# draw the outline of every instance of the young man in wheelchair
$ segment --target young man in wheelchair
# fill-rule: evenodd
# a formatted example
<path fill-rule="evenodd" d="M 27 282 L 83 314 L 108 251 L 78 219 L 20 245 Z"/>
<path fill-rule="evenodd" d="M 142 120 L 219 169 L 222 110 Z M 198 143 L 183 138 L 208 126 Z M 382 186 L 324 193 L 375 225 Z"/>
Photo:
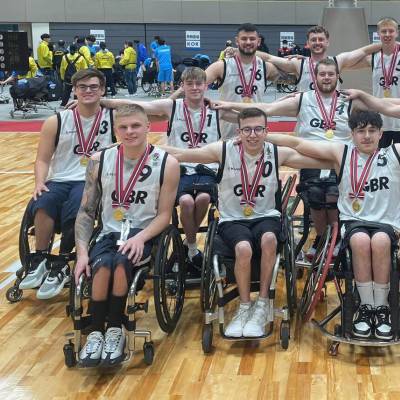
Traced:
<path fill-rule="evenodd" d="M 174 155 L 180 162 L 219 163 L 218 180 L 218 201 L 220 217 L 218 231 L 220 236 L 235 253 L 235 263 L 234 272 L 239 292 L 240 302 L 239 308 L 224 332 L 231 337 L 259 337 L 265 334 L 268 308 L 267 298 L 276 256 L 277 246 L 281 236 L 280 212 L 276 209 L 275 194 L 278 188 L 278 170 L 281 165 L 297 168 L 314 168 L 320 162 L 303 156 L 289 148 L 279 148 L 265 143 L 267 134 L 265 113 L 257 108 L 249 108 L 238 114 L 238 142 L 233 141 L 212 143 L 199 149 L 182 149 L 165 146 L 168 152 Z M 250 294 L 251 260 L 254 253 L 261 257 L 260 286 L 259 297 L 252 306 Z"/>
<path fill-rule="evenodd" d="M 353 333 L 356 337 L 367 338 L 374 336 L 379 339 L 389 340 L 394 336 L 391 328 L 390 311 L 388 306 L 389 284 L 392 251 L 397 245 L 398 237 L 397 233 L 400 229 L 400 209 L 397 205 L 400 193 L 400 143 L 379 150 L 378 146 L 382 133 L 382 118 L 378 113 L 369 111 L 356 111 L 350 116 L 349 121 L 353 142 L 350 146 L 338 143 L 310 142 L 299 138 L 280 135 L 270 135 L 267 140 L 279 145 L 289 146 L 305 155 L 334 163 L 339 179 L 339 197 L 338 206 L 344 232 L 344 243 L 350 246 L 352 257 L 352 264 L 356 286 L 360 299 L 360 306 L 354 317 L 353 326 Z"/>
<path fill-rule="evenodd" d="M 81 363 L 85 366 L 93 366 L 98 364 L 113 365 L 123 360 L 124 356 L 125 339 L 122 324 L 127 294 L 134 275 L 134 269 L 150 260 L 153 239 L 163 231 L 169 224 L 174 203 L 179 179 L 179 166 L 176 160 L 160 149 L 148 144 L 149 121 L 143 108 L 136 105 L 125 105 L 117 109 L 115 115 L 115 130 L 122 144 L 93 155 L 88 164 L 85 189 L 75 225 L 77 260 L 74 274 L 77 284 L 82 273 L 92 278 L 91 313 L 91 331 L 80 354 Z M 101 229 L 90 251 L 89 244 L 93 232 L 96 212 L 97 208 L 101 209 L 100 222 Z M 104 336 L 106 319 L 107 329 Z"/>
<path fill-rule="evenodd" d="M 92 152 L 108 146 L 115 141 L 112 125 L 112 111 L 100 106 L 100 99 L 105 89 L 105 79 L 103 74 L 95 69 L 78 71 L 72 78 L 72 84 L 77 97 L 77 107 L 73 110 L 65 110 L 47 119 L 43 124 L 35 164 L 35 187 L 33 193 L 33 202 L 31 212 L 34 220 L 36 253 L 33 255 L 28 273 L 18 286 L 23 290 L 40 286 L 36 296 L 41 299 L 46 299 L 56 296 L 70 279 L 70 273 L 68 263 L 61 258 L 50 265 L 47 259 L 47 253 L 52 236 L 57 226 L 60 225 L 62 235 L 60 249 L 60 255 L 68 255 L 74 247 L 74 223 L 82 196 L 84 186 L 86 165 Z"/>

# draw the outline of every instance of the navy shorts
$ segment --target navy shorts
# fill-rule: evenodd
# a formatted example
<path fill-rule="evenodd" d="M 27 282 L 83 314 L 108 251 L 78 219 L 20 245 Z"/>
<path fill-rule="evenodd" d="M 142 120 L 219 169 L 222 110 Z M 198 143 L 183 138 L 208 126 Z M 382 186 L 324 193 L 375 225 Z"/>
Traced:
<path fill-rule="evenodd" d="M 180 178 L 177 195 L 177 203 L 179 203 L 179 198 L 184 195 L 187 194 L 191 195 L 194 199 L 198 193 L 207 193 L 210 195 L 212 204 L 216 202 L 216 178 L 212 176 L 208 175 L 195 174 L 189 175 L 183 174 Z M 196 184 L 207 185 L 211 186 L 209 190 L 204 190 L 204 188 L 200 191 L 196 191 L 195 187 L 191 188 L 191 186 Z"/>
<path fill-rule="evenodd" d="M 263 234 L 269 232 L 274 234 L 278 242 L 281 241 L 281 233 L 282 229 L 281 225 L 281 221 L 279 217 L 265 217 L 251 220 L 229 221 L 218 224 L 218 233 L 226 244 L 233 250 L 238 242 L 246 241 L 251 244 L 253 252 L 261 253 L 261 239 Z"/>
<path fill-rule="evenodd" d="M 123 264 L 126 272 L 128 283 L 132 283 L 133 276 L 132 274 L 133 270 L 148 262 L 150 258 L 153 245 L 153 241 L 151 240 L 145 243 L 141 261 L 137 264 L 133 265 L 126 255 L 118 252 L 118 248 L 117 241 L 120 237 L 120 233 L 111 233 L 104 236 L 95 243 L 89 254 L 89 263 L 91 266 L 93 277 L 100 267 L 105 267 L 113 271 L 114 271 L 117 265 Z M 136 228 L 131 229 L 128 237 L 130 238 L 143 230 Z"/>
<path fill-rule="evenodd" d="M 38 196 L 37 200 L 32 203 L 32 215 L 34 216 L 38 209 L 42 209 L 55 221 L 59 221 L 61 228 L 69 221 L 75 220 L 77 214 L 81 203 L 85 183 L 84 181 L 60 182 L 49 181 L 45 183 L 50 192 L 43 191 L 41 196 Z"/>

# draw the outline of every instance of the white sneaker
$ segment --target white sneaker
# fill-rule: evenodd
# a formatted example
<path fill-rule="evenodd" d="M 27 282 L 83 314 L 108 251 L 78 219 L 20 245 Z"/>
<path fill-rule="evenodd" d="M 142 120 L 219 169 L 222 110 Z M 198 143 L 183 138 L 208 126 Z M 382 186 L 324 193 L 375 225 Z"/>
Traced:
<path fill-rule="evenodd" d="M 20 283 L 19 288 L 23 290 L 28 289 L 36 288 L 42 284 L 43 280 L 48 272 L 46 265 L 47 260 L 41 256 L 35 255 L 32 258 L 30 268 L 29 266 L 29 271 L 27 275 Z"/>
<path fill-rule="evenodd" d="M 67 282 L 68 283 L 70 280 L 70 268 L 68 264 L 57 262 L 51 264 L 51 269 L 48 275 L 38 290 L 36 295 L 38 299 L 48 299 L 57 296 L 61 292 Z"/>
<path fill-rule="evenodd" d="M 125 350 L 125 335 L 124 331 L 120 328 L 112 327 L 108 328 L 105 334 L 105 342 L 101 356 L 102 365 L 108 365 L 110 366 L 115 365 L 123 361 L 125 357 L 124 348 Z"/>
<path fill-rule="evenodd" d="M 102 351 L 104 344 L 104 339 L 102 333 L 99 331 L 92 331 L 87 337 L 87 341 L 82 349 L 79 354 L 80 362 L 81 365 L 87 367 L 95 366 L 99 364 L 101 357 Z"/>
<path fill-rule="evenodd" d="M 265 335 L 265 326 L 267 322 L 268 318 L 268 303 L 261 300 L 257 300 L 253 307 L 252 306 L 250 317 L 245 325 L 243 329 L 243 337 L 259 337 Z"/>
<path fill-rule="evenodd" d="M 228 325 L 225 330 L 225 335 L 231 337 L 243 337 L 243 329 L 250 315 L 251 303 L 247 303 L 245 304 L 241 303 L 236 313 L 233 317 L 231 321 Z"/>

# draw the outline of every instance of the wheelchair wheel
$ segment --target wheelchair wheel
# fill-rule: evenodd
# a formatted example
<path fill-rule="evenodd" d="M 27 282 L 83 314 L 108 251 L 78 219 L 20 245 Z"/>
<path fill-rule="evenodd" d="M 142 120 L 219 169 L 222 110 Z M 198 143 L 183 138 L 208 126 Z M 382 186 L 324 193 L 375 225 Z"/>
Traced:
<path fill-rule="evenodd" d="M 280 325 L 280 342 L 282 349 L 287 350 L 289 346 L 290 332 L 290 326 L 288 321 L 282 321 Z"/>
<path fill-rule="evenodd" d="M 214 310 L 216 304 L 217 298 L 217 290 L 215 278 L 213 271 L 213 252 L 214 240 L 217 229 L 217 221 L 212 221 L 209 226 L 205 243 L 204 250 L 204 254 L 201 274 L 200 291 L 200 300 L 202 312 L 210 311 Z"/>
<path fill-rule="evenodd" d="M 286 287 L 287 303 L 289 314 L 291 317 L 294 315 L 297 304 L 297 274 L 295 261 L 294 256 L 294 240 L 290 225 L 287 216 L 285 216 L 284 223 L 285 229 L 287 233 L 287 240 L 283 247 L 285 264 L 284 266 L 285 270 Z"/>
<path fill-rule="evenodd" d="M 338 226 L 336 222 L 333 226 L 328 226 L 319 242 L 317 250 L 312 262 L 311 268 L 309 270 L 302 296 L 300 306 L 300 312 L 304 322 L 309 321 L 319 299 L 322 291 L 332 258 L 338 231 Z"/>
<path fill-rule="evenodd" d="M 6 299 L 11 303 L 15 303 L 21 300 L 22 299 L 23 291 L 17 287 L 15 286 L 13 286 L 9 288 L 6 293 Z"/>
<path fill-rule="evenodd" d="M 213 327 L 212 323 L 210 324 L 204 324 L 202 330 L 202 348 L 204 353 L 206 354 L 210 353 L 212 349 L 213 331 Z"/>
<path fill-rule="evenodd" d="M 143 346 L 144 358 L 145 363 L 146 365 L 150 365 L 153 363 L 154 357 L 154 345 L 152 341 L 148 342 L 145 342 Z"/>
<path fill-rule="evenodd" d="M 167 333 L 173 332 L 180 317 L 183 307 L 185 292 L 185 264 L 184 251 L 182 241 L 178 231 L 174 226 L 170 225 L 161 235 L 158 245 L 157 251 L 154 263 L 154 300 L 157 319 L 162 330 Z"/>
<path fill-rule="evenodd" d="M 75 366 L 76 364 L 76 360 L 73 343 L 72 343 L 70 339 L 69 343 L 65 344 L 63 348 L 65 365 L 69 368 L 71 368 Z"/>

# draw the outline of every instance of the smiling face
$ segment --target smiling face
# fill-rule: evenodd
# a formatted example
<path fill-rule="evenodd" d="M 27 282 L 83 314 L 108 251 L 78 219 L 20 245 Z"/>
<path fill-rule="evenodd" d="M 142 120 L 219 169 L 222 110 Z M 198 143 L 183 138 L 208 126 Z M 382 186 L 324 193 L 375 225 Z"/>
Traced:
<path fill-rule="evenodd" d="M 76 82 L 74 86 L 74 91 L 80 104 L 89 105 L 99 102 L 105 91 L 105 87 L 101 85 L 100 80 L 96 77 L 86 79 L 82 79 Z"/>
<path fill-rule="evenodd" d="M 118 116 L 115 120 L 115 130 L 119 140 L 122 142 L 125 147 L 134 149 L 143 147 L 147 141 L 147 135 L 149 131 L 150 124 L 146 114 L 140 112 L 136 112 L 129 115 L 122 115 Z"/>
<path fill-rule="evenodd" d="M 187 79 L 182 82 L 181 86 L 184 92 L 184 94 L 185 98 L 191 101 L 196 101 L 201 100 L 204 96 L 205 91 L 207 90 L 207 86 L 208 86 L 204 80 L 200 79 Z"/>
<path fill-rule="evenodd" d="M 265 140 L 267 135 L 266 122 L 265 118 L 262 116 L 257 116 L 255 117 L 250 117 L 242 119 L 241 118 L 238 130 L 238 134 L 240 138 L 246 153 L 253 154 L 260 152 L 264 145 Z"/>
<path fill-rule="evenodd" d="M 398 35 L 398 29 L 397 24 L 393 21 L 388 20 L 379 25 L 378 30 L 378 34 L 383 45 L 389 46 L 394 44 Z"/>
<path fill-rule="evenodd" d="M 383 133 L 381 129 L 370 124 L 369 124 L 364 127 L 357 127 L 352 130 L 352 138 L 354 144 L 361 153 L 368 154 L 372 154 L 378 147 L 379 141 Z"/>
<path fill-rule="evenodd" d="M 253 56 L 256 52 L 261 40 L 257 32 L 258 31 L 249 32 L 243 31 L 239 31 L 236 37 L 236 44 L 240 53 L 244 56 Z"/>
<path fill-rule="evenodd" d="M 311 56 L 320 56 L 324 54 L 327 50 L 329 45 L 329 41 L 325 33 L 321 32 L 322 33 L 310 33 L 308 38 L 307 43 L 309 46 L 311 54 Z"/>
<path fill-rule="evenodd" d="M 339 77 L 335 65 L 331 65 L 319 64 L 317 73 L 316 78 L 318 89 L 323 93 L 329 94 L 336 90 L 337 84 Z"/>

